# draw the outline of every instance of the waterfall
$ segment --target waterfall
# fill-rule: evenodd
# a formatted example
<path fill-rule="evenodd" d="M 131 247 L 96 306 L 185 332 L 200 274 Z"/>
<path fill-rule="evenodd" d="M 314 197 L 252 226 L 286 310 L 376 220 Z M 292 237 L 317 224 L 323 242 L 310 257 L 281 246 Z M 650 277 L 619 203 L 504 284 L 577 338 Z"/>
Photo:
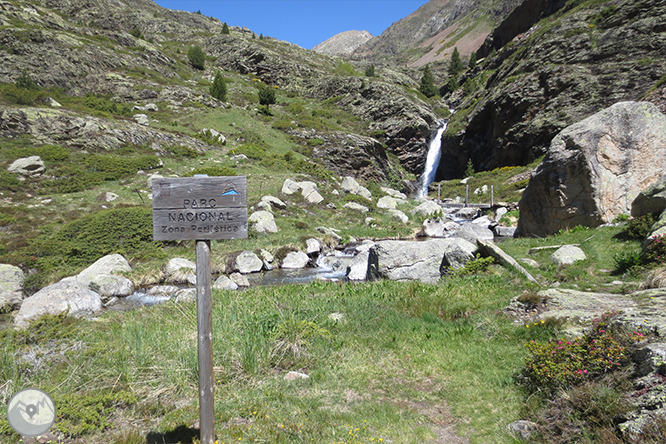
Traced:
<path fill-rule="evenodd" d="M 425 167 L 420 182 L 420 188 L 418 192 L 418 198 L 426 198 L 428 194 L 428 185 L 434 181 L 441 157 L 441 138 L 442 134 L 447 128 L 447 120 L 441 120 L 438 127 L 430 141 Z"/>

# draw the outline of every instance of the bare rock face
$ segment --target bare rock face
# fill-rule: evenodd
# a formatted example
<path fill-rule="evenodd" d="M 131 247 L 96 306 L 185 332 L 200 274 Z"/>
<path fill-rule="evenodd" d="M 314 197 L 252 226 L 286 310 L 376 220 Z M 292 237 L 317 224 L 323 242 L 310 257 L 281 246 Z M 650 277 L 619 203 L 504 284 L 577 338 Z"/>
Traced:
<path fill-rule="evenodd" d="M 666 169 L 666 117 L 650 102 L 620 102 L 562 131 L 553 139 L 547 155 L 532 177 L 520 203 L 520 216 L 516 236 L 544 236 L 579 225 L 594 227 L 610 222 L 620 214 L 629 214 L 632 202 L 640 192 L 658 180 Z"/>
<path fill-rule="evenodd" d="M 313 51 L 329 55 L 350 54 L 357 48 L 365 43 L 373 37 L 368 31 L 361 31 L 354 30 L 350 31 L 345 31 L 334 36 L 312 48 Z"/>

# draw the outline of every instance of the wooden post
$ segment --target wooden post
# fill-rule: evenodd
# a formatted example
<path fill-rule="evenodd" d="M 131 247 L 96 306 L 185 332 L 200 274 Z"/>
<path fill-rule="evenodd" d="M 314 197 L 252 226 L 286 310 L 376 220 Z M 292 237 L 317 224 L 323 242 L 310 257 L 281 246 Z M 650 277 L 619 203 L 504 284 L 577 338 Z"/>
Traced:
<path fill-rule="evenodd" d="M 469 206 L 468 205 L 469 195 L 469 185 L 466 184 L 466 190 L 465 203 L 465 207 Z"/>
<path fill-rule="evenodd" d="M 494 206 L 494 185 L 491 185 L 491 208 L 495 207 Z"/>
<path fill-rule="evenodd" d="M 199 383 L 200 429 L 200 436 L 201 444 L 214 444 L 214 397 L 213 374 L 212 325 L 212 300 L 210 254 L 210 240 L 197 240 L 196 246 L 197 307 L 198 351 Z"/>
<path fill-rule="evenodd" d="M 247 178 L 243 176 L 215 176 L 217 177 L 166 178 L 153 182 L 153 240 L 196 240 L 197 308 L 197 328 L 199 384 L 200 430 L 200 444 L 214 444 L 214 396 L 213 373 L 212 324 L 212 296 L 210 254 L 210 239 L 247 239 L 248 228 L 247 217 Z"/>

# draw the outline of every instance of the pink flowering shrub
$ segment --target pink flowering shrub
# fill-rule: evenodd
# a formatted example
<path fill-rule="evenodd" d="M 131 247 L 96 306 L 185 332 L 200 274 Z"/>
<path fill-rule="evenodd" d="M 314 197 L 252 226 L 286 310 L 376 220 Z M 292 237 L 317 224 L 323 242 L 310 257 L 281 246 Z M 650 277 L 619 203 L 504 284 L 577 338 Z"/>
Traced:
<path fill-rule="evenodd" d="M 650 242 L 644 250 L 642 259 L 645 264 L 660 264 L 666 262 L 666 235 L 661 235 L 655 237 L 650 240 Z"/>
<path fill-rule="evenodd" d="M 632 335 L 610 325 L 611 315 L 606 315 L 593 324 L 593 328 L 583 336 L 567 340 L 563 339 L 553 340 L 546 343 L 531 341 L 525 345 L 530 353 L 526 360 L 523 374 L 527 387 L 533 391 L 542 390 L 553 392 L 560 388 L 575 385 L 596 379 L 605 374 L 614 371 L 627 363 L 628 355 L 627 345 L 630 340 L 636 340 Z"/>

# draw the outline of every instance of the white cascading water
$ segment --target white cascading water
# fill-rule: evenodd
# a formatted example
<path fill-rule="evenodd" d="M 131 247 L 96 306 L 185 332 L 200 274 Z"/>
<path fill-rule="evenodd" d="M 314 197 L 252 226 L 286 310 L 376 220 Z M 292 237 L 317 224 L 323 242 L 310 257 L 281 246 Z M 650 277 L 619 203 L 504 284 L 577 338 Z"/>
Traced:
<path fill-rule="evenodd" d="M 428 185 L 434 181 L 441 157 L 441 139 L 442 133 L 447 129 L 447 121 L 440 121 L 439 126 L 434 136 L 431 140 L 430 143 L 423 175 L 422 174 L 418 198 L 426 198 L 428 194 Z"/>

